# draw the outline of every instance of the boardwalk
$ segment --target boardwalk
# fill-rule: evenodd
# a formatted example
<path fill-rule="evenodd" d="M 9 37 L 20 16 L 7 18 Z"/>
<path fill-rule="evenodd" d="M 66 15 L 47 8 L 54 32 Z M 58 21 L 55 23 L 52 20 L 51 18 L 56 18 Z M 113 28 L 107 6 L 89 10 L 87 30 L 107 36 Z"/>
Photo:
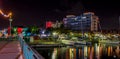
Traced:
<path fill-rule="evenodd" d="M 18 41 L 8 41 L 10 42 L 5 41 L 1 41 L 0 44 L 0 59 L 23 59 L 23 56 L 21 50 L 20 45 Z"/>

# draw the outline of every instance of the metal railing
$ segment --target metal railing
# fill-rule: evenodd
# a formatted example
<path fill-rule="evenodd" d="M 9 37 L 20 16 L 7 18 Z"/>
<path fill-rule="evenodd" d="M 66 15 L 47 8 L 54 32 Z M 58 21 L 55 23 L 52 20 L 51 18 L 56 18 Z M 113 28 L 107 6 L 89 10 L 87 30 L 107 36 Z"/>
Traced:
<path fill-rule="evenodd" d="M 23 41 L 25 40 L 20 37 L 18 37 L 21 47 L 23 54 L 25 59 L 45 59 L 37 52 L 35 51 L 37 50 L 35 50 L 28 45 L 25 41 Z"/>

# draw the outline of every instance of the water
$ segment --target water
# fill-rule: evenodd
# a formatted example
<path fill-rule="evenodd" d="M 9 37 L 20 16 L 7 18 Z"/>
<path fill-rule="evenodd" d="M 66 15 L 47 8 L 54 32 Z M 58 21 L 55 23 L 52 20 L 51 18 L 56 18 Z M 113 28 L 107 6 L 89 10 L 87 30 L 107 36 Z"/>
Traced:
<path fill-rule="evenodd" d="M 68 47 L 70 46 L 66 47 L 61 47 L 47 48 L 35 48 L 38 52 L 39 53 L 46 59 L 120 59 L 120 46 L 119 45 L 109 44 L 95 44 L 91 46 L 85 45 L 81 45 L 74 47 Z"/>

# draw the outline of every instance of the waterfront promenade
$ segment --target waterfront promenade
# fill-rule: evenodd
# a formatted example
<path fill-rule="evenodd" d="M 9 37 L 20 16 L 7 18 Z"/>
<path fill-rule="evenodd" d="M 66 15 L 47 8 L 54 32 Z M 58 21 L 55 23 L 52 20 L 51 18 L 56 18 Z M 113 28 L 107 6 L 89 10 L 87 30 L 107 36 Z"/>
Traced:
<path fill-rule="evenodd" d="M 0 41 L 0 59 L 24 59 L 23 56 L 20 45 L 19 41 Z"/>

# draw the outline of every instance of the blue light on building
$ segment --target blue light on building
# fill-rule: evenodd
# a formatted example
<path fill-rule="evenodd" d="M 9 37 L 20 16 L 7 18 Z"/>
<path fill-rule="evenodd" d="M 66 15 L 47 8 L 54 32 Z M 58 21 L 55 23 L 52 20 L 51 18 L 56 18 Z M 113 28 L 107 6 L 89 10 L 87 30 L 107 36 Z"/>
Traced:
<path fill-rule="evenodd" d="M 83 13 L 82 15 L 79 16 L 72 16 L 71 17 L 70 16 L 63 19 L 64 25 L 66 29 L 71 29 L 71 30 L 83 30 L 83 31 L 92 31 L 92 30 L 97 30 L 96 28 L 97 28 L 97 21 L 96 21 L 99 18 L 93 14 L 95 14 L 90 12 L 89 13 Z M 96 22 L 95 21 L 96 21 Z"/>

